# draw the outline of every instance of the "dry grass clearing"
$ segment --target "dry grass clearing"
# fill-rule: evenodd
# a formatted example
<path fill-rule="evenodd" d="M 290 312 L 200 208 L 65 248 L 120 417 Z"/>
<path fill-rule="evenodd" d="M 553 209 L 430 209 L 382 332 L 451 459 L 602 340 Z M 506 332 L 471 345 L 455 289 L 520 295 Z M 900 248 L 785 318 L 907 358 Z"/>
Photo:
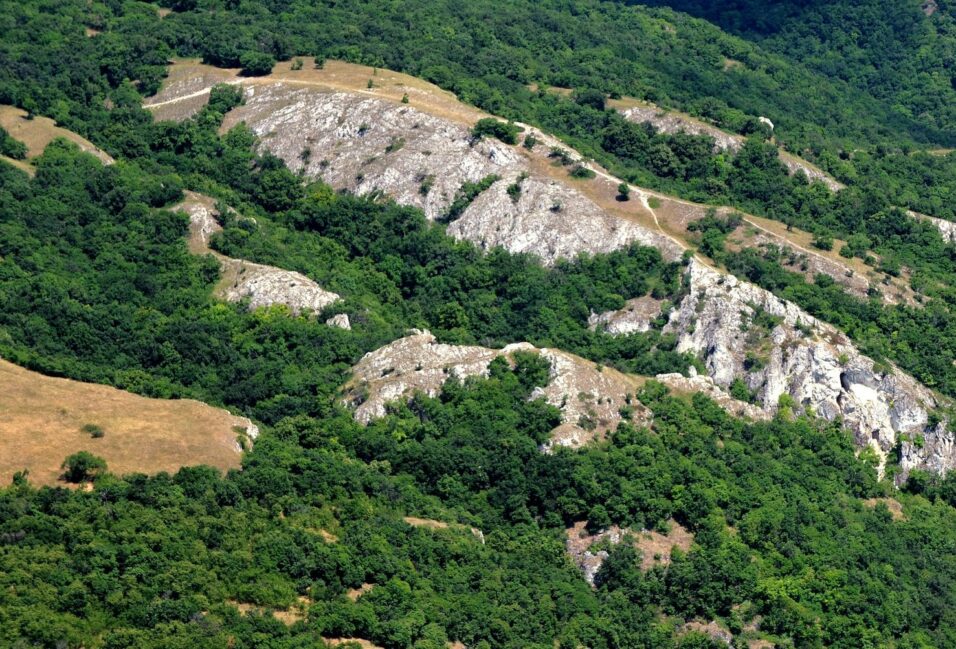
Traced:
<path fill-rule="evenodd" d="M 358 648 L 361 649 L 382 649 L 382 648 L 367 640 L 356 638 L 323 638 L 324 642 L 331 647 L 340 647 L 344 649 Z"/>
<path fill-rule="evenodd" d="M 157 120 L 181 120 L 193 114 L 206 104 L 210 87 L 220 83 L 239 84 L 249 87 L 266 84 L 285 83 L 295 86 L 310 86 L 330 91 L 344 91 L 372 96 L 401 104 L 407 95 L 408 105 L 457 122 L 470 125 L 487 114 L 479 110 L 461 103 L 455 95 L 421 79 L 394 71 L 332 60 L 325 61 L 321 68 L 316 68 L 313 57 L 298 57 L 292 60 L 278 63 L 271 74 L 259 77 L 241 77 L 239 69 L 223 69 L 204 64 L 197 59 L 175 59 L 159 92 L 145 102 L 144 107 L 151 110 Z M 301 69 L 292 70 L 295 60 L 301 61 Z"/>
<path fill-rule="evenodd" d="M 24 143 L 28 150 L 27 154 L 28 158 L 34 158 L 40 155 L 49 143 L 56 138 L 61 137 L 73 142 L 82 150 L 94 155 L 106 164 L 110 164 L 114 161 L 110 156 L 85 139 L 75 133 L 57 126 L 51 118 L 37 116 L 32 119 L 27 119 L 25 110 L 6 105 L 0 105 L 0 125 L 14 138 Z"/>
<path fill-rule="evenodd" d="M 360 587 L 348 590 L 346 593 L 346 597 L 350 600 L 354 602 L 358 600 L 361 596 L 367 593 L 372 590 L 375 586 L 375 584 L 365 582 Z"/>
<path fill-rule="evenodd" d="M 899 501 L 893 498 L 884 497 L 886 498 L 871 498 L 863 501 L 864 506 L 873 510 L 880 503 L 885 504 L 890 512 L 893 521 L 899 521 L 908 520 Z"/>
<path fill-rule="evenodd" d="M 685 553 L 690 550 L 694 537 L 692 533 L 673 520 L 669 522 L 670 528 L 666 535 L 655 531 L 641 532 L 635 541 L 635 545 L 642 553 L 641 569 L 647 571 L 657 564 L 670 565 L 671 555 L 674 548 L 678 548 Z"/>
<path fill-rule="evenodd" d="M 425 519 L 411 516 L 403 517 L 403 521 L 414 527 L 422 527 L 428 529 L 445 529 L 450 526 L 447 522 L 430 519 Z"/>
<path fill-rule="evenodd" d="M 234 426 L 245 430 L 250 421 L 197 401 L 151 399 L 110 387 L 45 376 L 22 368 L 0 360 L 0 437 L 0 485 L 8 484 L 15 472 L 28 468 L 30 482 L 41 485 L 55 485 L 61 472 L 60 465 L 66 456 L 84 449 L 104 458 L 113 473 L 176 471 L 183 466 L 205 464 L 224 470 L 238 467 L 241 455 Z M 100 426 L 105 436 L 97 439 L 81 429 L 88 425 Z"/>
<path fill-rule="evenodd" d="M 0 161 L 4 162 L 26 173 L 32 178 L 36 172 L 34 167 L 28 163 L 21 160 L 17 160 L 6 156 L 0 155 Z"/>
<path fill-rule="evenodd" d="M 286 609 L 271 609 L 247 603 L 239 602 L 235 600 L 227 600 L 226 603 L 237 608 L 242 615 L 246 615 L 250 613 L 259 614 L 270 614 L 276 619 L 286 625 L 290 626 L 306 618 L 309 606 L 314 602 L 309 598 L 304 596 L 299 596 L 294 604 Z"/>

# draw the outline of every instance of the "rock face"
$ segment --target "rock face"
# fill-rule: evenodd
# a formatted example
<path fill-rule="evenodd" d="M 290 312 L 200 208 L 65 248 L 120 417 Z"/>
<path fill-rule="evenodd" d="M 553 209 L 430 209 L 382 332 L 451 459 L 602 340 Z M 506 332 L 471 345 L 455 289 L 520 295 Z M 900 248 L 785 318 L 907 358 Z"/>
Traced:
<path fill-rule="evenodd" d="M 327 325 L 347 330 L 351 330 L 351 324 L 348 314 L 341 313 L 333 316 L 326 320 Z"/>
<path fill-rule="evenodd" d="M 537 388 L 531 398 L 542 398 L 562 411 L 562 423 L 553 432 L 546 449 L 553 445 L 578 447 L 616 427 L 622 419 L 621 410 L 627 403 L 627 396 L 635 393 L 639 387 L 638 380 L 608 368 L 601 368 L 579 357 L 557 350 L 536 348 L 528 343 L 519 343 L 499 349 L 438 343 L 430 332 L 414 331 L 409 335 L 364 356 L 354 368 L 354 380 L 345 401 L 355 406 L 355 418 L 363 424 L 385 415 L 390 402 L 408 398 L 419 392 L 435 397 L 449 378 L 464 379 L 471 376 L 487 376 L 489 363 L 499 356 L 509 357 L 516 351 L 534 352 L 550 362 L 550 378 L 546 386 Z M 649 421 L 649 412 L 634 401 L 632 421 L 642 423 Z"/>
<path fill-rule="evenodd" d="M 663 302 L 648 295 L 632 299 L 627 301 L 624 308 L 617 311 L 612 311 L 599 314 L 592 313 L 588 320 L 589 329 L 603 331 L 616 335 L 624 335 L 649 331 L 653 322 L 661 315 Z"/>
<path fill-rule="evenodd" d="M 324 290 L 309 278 L 299 273 L 243 260 L 229 258 L 214 252 L 208 246 L 211 237 L 222 229 L 215 217 L 215 202 L 210 197 L 187 191 L 185 200 L 171 209 L 184 211 L 190 218 L 189 250 L 195 254 L 212 254 L 219 260 L 223 277 L 215 293 L 225 301 L 236 302 L 248 300 L 250 310 L 277 304 L 286 305 L 295 315 L 307 311 L 317 313 L 340 298 L 337 294 Z M 341 317 L 334 326 L 342 326 Z M 349 325 L 345 315 L 344 325 Z"/>
<path fill-rule="evenodd" d="M 313 281 L 300 273 L 240 260 L 233 260 L 233 265 L 225 277 L 231 277 L 233 281 L 227 281 L 220 291 L 225 300 L 232 302 L 247 300 L 251 310 L 278 304 L 286 305 L 295 314 L 306 312 L 316 313 L 340 299 L 337 294 L 324 290 Z"/>
<path fill-rule="evenodd" d="M 952 434 L 945 432 L 943 424 L 928 430 L 929 411 L 940 405 L 935 395 L 911 377 L 893 367 L 877 368 L 872 360 L 862 355 L 842 332 L 763 289 L 718 272 L 691 259 L 687 272 L 688 293 L 671 314 L 664 331 L 678 335 L 678 350 L 700 355 L 714 384 L 725 390 L 737 376 L 745 380 L 764 412 L 775 412 L 782 396 L 791 398 L 796 407 L 811 408 L 816 414 L 830 420 L 841 416 L 860 446 L 871 446 L 885 457 L 902 438 L 903 472 L 917 466 L 939 471 L 950 468 L 956 463 Z M 604 320 L 613 321 L 617 314 L 602 314 Z"/>
<path fill-rule="evenodd" d="M 714 150 L 736 152 L 741 149 L 746 139 L 742 136 L 730 133 L 689 116 L 667 111 L 651 104 L 641 104 L 621 110 L 622 115 L 630 121 L 637 123 L 649 123 L 662 133 L 671 134 L 683 132 L 693 135 L 702 135 L 711 137 L 715 140 Z M 780 160 L 792 174 L 802 171 L 810 181 L 820 181 L 833 191 L 844 189 L 843 185 L 807 161 L 782 151 Z M 773 122 L 762 116 L 759 120 L 773 129 Z"/>
<path fill-rule="evenodd" d="M 945 242 L 952 243 L 956 243 L 956 222 L 946 220 L 930 216 L 909 210 L 907 212 L 909 216 L 916 219 L 928 222 L 938 229 Z"/>
<path fill-rule="evenodd" d="M 585 251 L 606 253 L 636 242 L 660 248 L 672 260 L 683 252 L 672 241 L 651 229 L 610 215 L 569 183 L 561 183 L 534 171 L 527 157 L 516 148 L 490 138 L 474 141 L 467 126 L 404 105 L 365 95 L 275 83 L 267 86 L 246 87 L 246 104 L 227 115 L 226 127 L 243 120 L 261 140 L 261 147 L 286 161 L 293 170 L 358 194 L 383 193 L 401 204 L 421 208 L 429 219 L 445 218 L 462 187 L 493 175 L 500 178 L 476 197 L 449 226 L 449 234 L 487 248 L 502 246 L 510 251 L 534 253 L 547 263 Z M 511 185 L 520 185 L 520 192 L 507 192 Z"/>

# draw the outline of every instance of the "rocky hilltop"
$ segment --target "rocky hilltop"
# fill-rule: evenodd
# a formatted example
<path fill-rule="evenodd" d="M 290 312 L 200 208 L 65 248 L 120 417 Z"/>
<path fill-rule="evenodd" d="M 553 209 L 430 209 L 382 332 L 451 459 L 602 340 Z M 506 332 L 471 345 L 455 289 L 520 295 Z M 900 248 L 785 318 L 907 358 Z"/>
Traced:
<path fill-rule="evenodd" d="M 608 252 L 636 242 L 660 248 L 669 258 L 677 258 L 683 250 L 669 238 L 634 221 L 615 218 L 570 183 L 561 183 L 534 168 L 535 156 L 492 139 L 474 140 L 467 125 L 395 102 L 353 92 L 341 92 L 277 83 L 246 88 L 246 103 L 226 117 L 225 129 L 243 120 L 261 140 L 261 147 L 286 161 L 292 169 L 357 194 L 383 193 L 402 204 L 421 208 L 429 218 L 450 221 L 448 233 L 487 248 L 501 246 L 510 251 L 535 253 L 547 264 L 583 251 Z M 453 213 L 452 208 L 468 183 L 475 184 L 487 179 L 490 185 Z M 543 146 L 539 158 L 548 155 Z"/>

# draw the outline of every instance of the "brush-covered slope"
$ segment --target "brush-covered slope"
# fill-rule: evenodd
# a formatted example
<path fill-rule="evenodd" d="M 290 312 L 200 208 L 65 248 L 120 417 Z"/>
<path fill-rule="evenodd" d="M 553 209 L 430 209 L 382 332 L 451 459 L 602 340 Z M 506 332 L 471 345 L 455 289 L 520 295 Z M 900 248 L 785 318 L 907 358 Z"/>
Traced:
<path fill-rule="evenodd" d="M 666 258 L 677 258 L 685 244 L 665 231 L 658 214 L 674 214 L 669 223 L 691 223 L 686 211 L 696 209 L 703 219 L 706 209 L 635 187 L 637 214 L 623 212 L 610 201 L 600 204 L 602 187 L 615 188 L 620 181 L 596 166 L 591 179 L 573 179 L 562 165 L 550 161 L 561 144 L 537 130 L 525 132 L 540 141 L 531 148 L 473 137 L 460 112 L 446 115 L 425 96 L 413 104 L 394 101 L 405 79 L 386 82 L 384 96 L 376 97 L 374 88 L 335 90 L 314 79 L 299 85 L 267 79 L 246 86 L 244 105 L 227 115 L 226 126 L 244 121 L 261 139 L 262 147 L 309 177 L 320 178 L 335 187 L 365 194 L 380 192 L 402 203 L 422 208 L 429 217 L 449 221 L 449 233 L 485 246 L 500 245 L 514 252 L 533 252 L 547 262 L 581 253 L 607 252 L 634 241 L 659 247 Z M 826 418 L 842 418 L 853 431 L 860 447 L 871 446 L 884 458 L 900 445 L 904 473 L 915 467 L 941 472 L 954 466 L 950 434 L 944 424 L 930 424 L 930 413 L 942 404 L 932 392 L 890 365 L 880 366 L 858 352 L 846 335 L 760 288 L 717 271 L 698 259 L 687 268 L 686 295 L 665 329 L 679 336 L 679 348 L 701 356 L 714 383 L 727 390 L 739 379 L 766 411 L 775 411 L 783 394 L 798 408 L 806 408 Z M 849 290 L 865 295 L 870 283 L 855 283 L 855 274 L 834 255 L 813 254 L 821 269 L 830 263 L 832 276 L 841 277 Z M 564 147 L 560 155 L 586 165 L 576 153 Z M 767 235 L 785 241 L 786 232 L 763 228 Z M 337 80 L 340 87 L 361 78 L 352 67 L 351 81 Z M 609 314 L 601 318 L 611 324 L 618 318 Z M 904 288 L 896 299 L 906 300 Z"/>

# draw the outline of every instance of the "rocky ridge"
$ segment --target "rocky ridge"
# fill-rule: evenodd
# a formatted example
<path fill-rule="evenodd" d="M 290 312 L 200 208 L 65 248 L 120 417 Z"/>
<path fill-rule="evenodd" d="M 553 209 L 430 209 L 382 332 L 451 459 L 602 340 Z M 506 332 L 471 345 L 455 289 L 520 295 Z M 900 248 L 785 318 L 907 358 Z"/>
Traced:
<path fill-rule="evenodd" d="M 686 271 L 686 295 L 670 314 L 663 331 L 678 335 L 678 350 L 695 353 L 705 362 L 707 373 L 715 385 L 726 390 L 737 376 L 745 381 L 761 409 L 768 415 L 777 411 L 782 403 L 809 410 L 829 420 L 841 417 L 861 447 L 872 446 L 883 459 L 900 443 L 903 474 L 916 467 L 943 472 L 956 466 L 953 436 L 942 423 L 931 427 L 929 413 L 942 404 L 936 395 L 911 377 L 891 365 L 881 367 L 859 352 L 842 332 L 763 289 L 691 260 Z M 598 315 L 605 324 L 623 320 L 630 326 L 640 326 L 633 311 L 625 310 Z"/>
<path fill-rule="evenodd" d="M 276 83 L 266 86 L 245 87 L 246 102 L 227 116 L 225 128 L 243 120 L 260 139 L 260 146 L 310 178 L 320 178 L 332 186 L 359 194 L 383 193 L 401 204 L 421 208 L 429 219 L 446 219 L 463 186 L 495 175 L 499 179 L 474 198 L 448 226 L 449 234 L 487 248 L 501 246 L 513 253 L 534 253 L 547 264 L 583 251 L 609 252 L 635 242 L 661 249 L 665 256 L 675 260 L 683 250 L 667 236 L 632 221 L 615 218 L 570 184 L 559 182 L 533 169 L 525 154 L 490 137 L 475 141 L 466 126 L 409 106 L 366 95 Z M 515 184 L 520 190 L 507 192 Z"/>
<path fill-rule="evenodd" d="M 215 204 L 212 198 L 188 191 L 185 199 L 171 209 L 186 212 L 190 219 L 189 249 L 196 254 L 211 254 L 216 257 L 222 270 L 222 279 L 216 289 L 216 295 L 229 302 L 248 300 L 250 310 L 283 303 L 295 314 L 306 312 L 317 313 L 341 298 L 337 294 L 324 290 L 309 278 L 299 273 L 243 260 L 229 258 L 213 251 L 208 246 L 210 237 L 222 229 L 215 217 Z M 348 328 L 346 315 L 345 320 L 332 318 L 328 324 Z"/>
<path fill-rule="evenodd" d="M 444 217 L 462 185 L 495 175 L 501 178 L 482 193 L 449 225 L 449 233 L 485 246 L 504 245 L 509 251 L 537 253 L 547 263 L 582 252 L 605 252 L 634 241 L 658 247 L 667 259 L 677 259 L 685 248 L 673 237 L 598 205 L 571 181 L 542 172 L 540 149 L 555 146 L 556 140 L 533 128 L 525 131 L 541 139 L 534 154 L 489 139 L 473 142 L 467 125 L 358 90 L 348 92 L 278 83 L 246 87 L 246 105 L 227 115 L 226 128 L 242 119 L 261 137 L 261 145 L 310 177 L 321 177 L 340 189 L 364 193 L 381 192 L 405 204 L 421 207 L 431 218 Z M 689 271 L 690 294 L 672 314 L 666 330 L 679 334 L 681 349 L 701 354 L 717 388 L 726 389 L 737 374 L 744 378 L 764 411 L 773 413 L 782 394 L 828 418 L 843 416 L 861 445 L 872 445 L 884 457 L 900 438 L 904 471 L 916 466 L 942 472 L 956 463 L 950 434 L 940 425 L 928 431 L 929 411 L 939 405 L 933 393 L 895 368 L 877 368 L 835 329 L 750 284 L 740 282 L 694 260 Z M 740 311 L 748 318 L 758 314 L 749 303 L 772 315 L 781 310 L 786 315 L 762 341 L 763 349 L 751 349 L 752 334 L 742 337 Z M 656 225 L 649 192 L 633 187 Z M 594 182 L 615 185 L 618 180 L 591 164 L 599 178 Z M 505 189 L 520 184 L 517 200 Z M 809 339 L 808 330 L 825 333 Z M 562 146 L 573 160 L 581 157 Z"/>
<path fill-rule="evenodd" d="M 623 418 L 621 412 L 640 387 L 640 381 L 610 368 L 601 368 L 589 361 L 560 350 L 537 348 L 527 343 L 518 343 L 499 349 L 438 343 L 430 332 L 413 330 L 410 334 L 365 355 L 353 369 L 353 377 L 345 401 L 355 407 L 354 418 L 365 424 L 386 414 L 388 404 L 398 400 L 411 398 L 417 392 L 437 397 L 445 382 L 451 378 L 462 380 L 474 376 L 487 376 L 489 363 L 500 355 L 508 359 L 516 352 L 536 353 L 551 364 L 548 384 L 535 390 L 530 397 L 543 398 L 561 411 L 562 423 L 553 431 L 549 444 L 577 448 L 615 428 Z M 648 423 L 651 414 L 634 399 L 630 421 L 640 424 Z"/>

